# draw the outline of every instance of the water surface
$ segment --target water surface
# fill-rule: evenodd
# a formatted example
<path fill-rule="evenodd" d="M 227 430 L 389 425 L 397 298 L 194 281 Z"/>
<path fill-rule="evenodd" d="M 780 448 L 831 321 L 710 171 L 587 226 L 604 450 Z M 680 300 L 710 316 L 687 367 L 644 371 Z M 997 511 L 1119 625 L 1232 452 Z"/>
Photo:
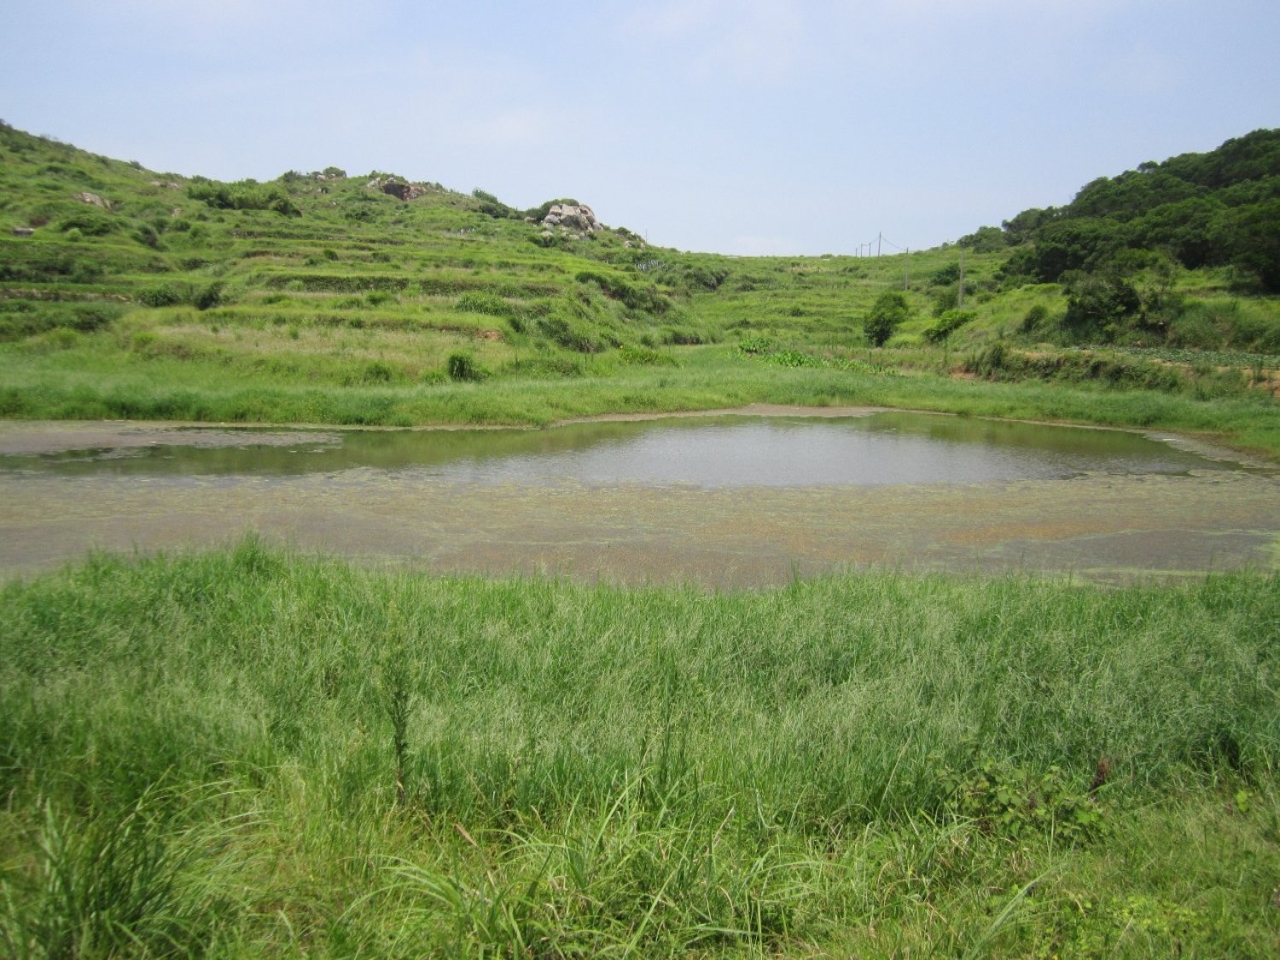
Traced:
<path fill-rule="evenodd" d="M 1200 455 L 1176 438 L 1148 437 L 1128 432 L 901 413 L 854 417 L 708 417 L 575 424 L 544 430 L 330 430 L 198 428 L 146 425 L 59 427 L 0 425 L 0 574 L 22 574 L 81 557 L 88 548 L 156 550 L 224 543 L 248 529 L 303 549 L 329 550 L 364 562 L 404 564 L 442 572 L 547 573 L 632 582 L 689 581 L 720 587 L 753 586 L 850 567 L 885 565 L 914 569 L 1051 572 L 1111 579 L 1147 574 L 1182 575 L 1238 566 L 1274 567 L 1280 557 L 1280 488 L 1275 471 Z"/>

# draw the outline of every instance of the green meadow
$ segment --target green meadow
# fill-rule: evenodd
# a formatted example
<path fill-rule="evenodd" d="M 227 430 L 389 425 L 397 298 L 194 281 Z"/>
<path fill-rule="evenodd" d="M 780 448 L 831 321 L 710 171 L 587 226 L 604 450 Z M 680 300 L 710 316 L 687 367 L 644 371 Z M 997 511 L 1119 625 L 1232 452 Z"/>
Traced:
<path fill-rule="evenodd" d="M 204 554 L 88 558 L 57 572 L 0 586 L 0 954 L 16 958 L 219 957 L 1274 957 L 1280 950 L 1280 576 L 1257 570 L 1109 587 L 1052 578 L 931 576 L 872 571 L 749 591 L 625 587 L 546 578 L 467 579 L 381 571 L 271 548 L 252 538 Z M 947 247 L 875 257 L 739 258 L 661 249 L 624 227 L 560 228 L 485 193 L 331 168 L 236 185 L 161 173 L 0 126 L 0 417 L 398 426 L 547 424 L 601 414 L 727 409 L 753 403 L 819 406 L 869 405 L 1181 432 L 1280 459 L 1280 300 L 1265 252 L 1279 171 L 1176 210 L 1126 208 L 1135 180 L 1095 181 L 1064 211 L 1029 211 Z M 1144 183 L 1194 182 L 1201 162 L 1177 157 Z M 1202 231 L 1222 239 L 1216 260 L 1190 242 Z M 1256 134 L 1244 144 L 1256 154 L 1277 137 Z"/>
<path fill-rule="evenodd" d="M 1280 742 L 1275 674 L 1280 578 L 1255 574 L 1219 575 L 1189 586 L 1095 587 L 1022 578 L 971 579 L 870 574 L 797 583 L 776 591 L 713 595 L 694 589 L 626 589 L 548 580 L 493 581 L 365 572 L 338 562 L 278 553 L 250 540 L 212 554 L 129 561 L 100 555 L 59 574 L 7 586 L 0 597 L 0 699 L 3 703 L 0 938 L 7 956 L 1080 956 L 1273 956 L 1280 932 L 1280 817 L 1275 778 Z"/>

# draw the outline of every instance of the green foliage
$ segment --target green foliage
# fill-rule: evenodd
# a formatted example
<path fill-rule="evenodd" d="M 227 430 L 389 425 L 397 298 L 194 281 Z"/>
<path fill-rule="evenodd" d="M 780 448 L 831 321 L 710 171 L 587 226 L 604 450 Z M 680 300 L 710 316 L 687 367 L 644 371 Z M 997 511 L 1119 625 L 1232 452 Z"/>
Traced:
<path fill-rule="evenodd" d="M 1006 248 L 1008 240 L 1005 234 L 1000 228 L 992 226 L 983 226 L 973 233 L 962 237 L 957 241 L 958 245 L 974 250 L 980 253 L 989 253 L 998 252 Z"/>
<path fill-rule="evenodd" d="M 1258 678 L 1274 640 L 1280 578 L 1228 573 L 1189 583 L 1100 586 L 1025 578 L 966 579 L 873 572 L 735 593 L 583 584 L 564 578 L 441 578 L 284 554 L 251 539 L 214 553 L 125 559 L 100 554 L 59 572 L 7 584 L 0 594 L 1 819 L 0 950 L 6 957 L 515 956 L 875 956 L 909 947 L 918 955 L 1269 956 L 1275 939 L 1277 713 L 1275 690 Z M 1206 749 L 1226 732 L 1236 759 Z"/>
<path fill-rule="evenodd" d="M 562 316 L 551 316 L 538 319 L 537 326 L 540 333 L 561 347 L 580 353 L 596 353 L 605 348 L 604 343 L 581 325 Z"/>
<path fill-rule="evenodd" d="M 187 187 L 187 195 L 193 199 L 202 201 L 213 209 L 230 210 L 259 210 L 275 212 L 284 216 L 301 216 L 301 211 L 285 191 L 275 186 L 262 186 L 251 180 L 228 184 L 199 179 Z"/>
<path fill-rule="evenodd" d="M 109 215 L 90 209 L 86 209 L 61 218 L 58 224 L 58 229 L 68 234 L 72 231 L 78 231 L 80 236 L 101 237 L 114 233 L 121 227 L 121 221 Z"/>
<path fill-rule="evenodd" d="M 472 191 L 472 195 L 478 202 L 478 210 L 488 216 L 500 219 L 516 219 L 520 217 L 520 213 L 513 208 L 503 203 L 494 195 L 477 188 Z"/>
<path fill-rule="evenodd" d="M 596 270 L 582 270 L 574 276 L 579 283 L 596 285 L 609 298 L 620 301 L 630 309 L 647 313 L 656 316 L 666 313 L 670 305 L 669 301 L 659 293 L 655 286 L 636 287 L 619 276 Z"/>
<path fill-rule="evenodd" d="M 191 301 L 198 310 L 208 310 L 222 303 L 224 286 L 221 282 L 215 281 L 196 289 Z"/>
<path fill-rule="evenodd" d="M 1050 317 L 1048 308 L 1043 304 L 1035 304 L 1029 309 L 1020 322 L 1018 331 L 1024 334 L 1033 334 L 1045 328 L 1048 323 Z"/>
<path fill-rule="evenodd" d="M 453 381 L 473 381 L 481 379 L 481 373 L 472 354 L 459 351 L 449 354 L 446 364 L 448 375 Z"/>
<path fill-rule="evenodd" d="M 1111 829 L 1106 806 L 1090 791 L 1072 786 L 1061 768 L 1053 764 L 1041 773 L 1036 773 L 1004 760 L 976 756 L 966 770 L 943 769 L 938 776 L 949 792 L 945 808 L 949 815 L 972 821 L 984 832 L 1008 839 L 1020 840 L 1044 835 L 1058 843 L 1072 845 L 1105 837 Z"/>
<path fill-rule="evenodd" d="M 1061 209 L 1027 210 L 1003 225 L 1009 242 L 1016 245 L 1034 239 L 1034 250 L 1024 255 L 1030 262 L 1018 261 L 1010 272 L 1030 273 L 1043 282 L 1054 282 L 1069 271 L 1094 271 L 1105 267 L 1121 249 L 1168 250 L 1186 268 L 1232 264 L 1256 278 L 1263 290 L 1276 292 L 1280 285 L 1274 266 L 1280 227 L 1280 130 L 1260 130 L 1228 142 L 1208 154 L 1188 154 L 1160 163 L 1146 163 L 1115 178 L 1100 177 L 1082 188 L 1070 205 Z"/>
<path fill-rule="evenodd" d="M 1141 307 L 1141 298 L 1129 278 L 1119 271 L 1109 270 L 1096 273 L 1073 271 L 1063 277 L 1064 292 L 1067 297 L 1067 310 L 1062 326 L 1077 341 L 1114 339 L 1115 333 L 1129 317 L 1136 315 Z"/>
<path fill-rule="evenodd" d="M 958 262 L 949 263 L 933 272 L 930 276 L 928 282 L 932 286 L 949 286 L 958 283 L 960 276 L 960 266 Z"/>
<path fill-rule="evenodd" d="M 628 345 L 619 348 L 617 355 L 620 362 L 634 366 L 655 366 L 678 367 L 679 363 L 674 356 L 668 353 L 644 346 Z"/>
<path fill-rule="evenodd" d="M 456 301 L 455 306 L 457 310 L 503 318 L 511 319 L 516 316 L 516 311 L 513 305 L 501 297 L 491 294 L 481 292 L 465 293 Z"/>
<path fill-rule="evenodd" d="M 739 350 L 745 354 L 752 355 L 756 355 L 768 352 L 773 348 L 773 340 L 767 336 L 759 335 L 753 335 L 742 338 L 739 342 L 738 346 Z"/>
<path fill-rule="evenodd" d="M 1082 383 L 1096 383 L 1107 387 L 1167 392 L 1204 391 L 1196 377 L 1161 363 L 1145 361 L 1118 354 L 1104 355 L 1083 351 L 1076 351 L 1045 355 L 1024 353 L 997 342 L 981 349 L 964 360 L 963 367 L 969 373 L 991 380 L 1017 381 L 1031 379 L 1053 382 Z M 1237 373 L 1233 383 L 1223 383 L 1215 386 L 1215 392 L 1240 393 L 1245 386 Z"/>
<path fill-rule="evenodd" d="M 1280 293 L 1280 197 L 1269 201 L 1234 211 L 1223 229 L 1229 238 L 1231 262 L 1254 275 L 1264 291 L 1274 294 Z"/>
<path fill-rule="evenodd" d="M 940 315 L 934 324 L 924 330 L 924 338 L 931 343 L 941 343 L 947 340 L 953 332 L 961 327 L 974 321 L 978 315 L 974 311 L 954 310 L 947 310 Z"/>
<path fill-rule="evenodd" d="M 863 328 L 867 341 L 876 347 L 882 347 L 891 338 L 897 327 L 907 320 L 910 314 L 910 308 L 904 294 L 899 291 L 887 291 L 878 297 L 864 320 Z"/>

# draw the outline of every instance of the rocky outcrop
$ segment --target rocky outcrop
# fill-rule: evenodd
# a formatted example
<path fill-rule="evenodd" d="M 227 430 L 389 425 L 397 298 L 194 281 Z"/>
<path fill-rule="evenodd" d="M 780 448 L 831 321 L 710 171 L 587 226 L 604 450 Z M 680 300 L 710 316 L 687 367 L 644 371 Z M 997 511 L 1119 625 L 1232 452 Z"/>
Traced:
<path fill-rule="evenodd" d="M 401 201 L 408 202 L 424 194 L 426 190 L 397 176 L 379 176 L 370 180 L 367 186 L 379 190 L 384 193 L 395 197 Z"/>
<path fill-rule="evenodd" d="M 83 192 L 75 194 L 75 199 L 87 204 L 93 205 L 105 210 L 110 210 L 111 206 L 110 202 L 99 195 L 89 192 Z"/>
<path fill-rule="evenodd" d="M 581 233 L 592 233 L 606 229 L 588 205 L 553 204 L 541 221 L 543 227 L 559 227 Z"/>

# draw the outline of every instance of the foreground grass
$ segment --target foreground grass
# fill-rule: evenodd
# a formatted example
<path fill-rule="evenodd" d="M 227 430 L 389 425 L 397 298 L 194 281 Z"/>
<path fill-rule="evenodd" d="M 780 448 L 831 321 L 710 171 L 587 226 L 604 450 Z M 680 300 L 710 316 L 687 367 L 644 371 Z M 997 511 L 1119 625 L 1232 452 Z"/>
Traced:
<path fill-rule="evenodd" d="M 251 539 L 230 550 L 174 559 L 127 561 L 103 557 L 0 593 L 0 952 L 13 956 L 548 956 L 1273 955 L 1280 942 L 1280 805 L 1275 788 L 1280 726 L 1274 670 L 1280 578 L 1240 573 L 1181 588 L 1138 584 L 1115 590 L 1021 579 L 976 580 L 872 574 L 798 583 L 779 591 L 722 595 L 675 589 L 623 589 L 534 579 L 494 581 L 383 574 L 267 550 Z"/>

